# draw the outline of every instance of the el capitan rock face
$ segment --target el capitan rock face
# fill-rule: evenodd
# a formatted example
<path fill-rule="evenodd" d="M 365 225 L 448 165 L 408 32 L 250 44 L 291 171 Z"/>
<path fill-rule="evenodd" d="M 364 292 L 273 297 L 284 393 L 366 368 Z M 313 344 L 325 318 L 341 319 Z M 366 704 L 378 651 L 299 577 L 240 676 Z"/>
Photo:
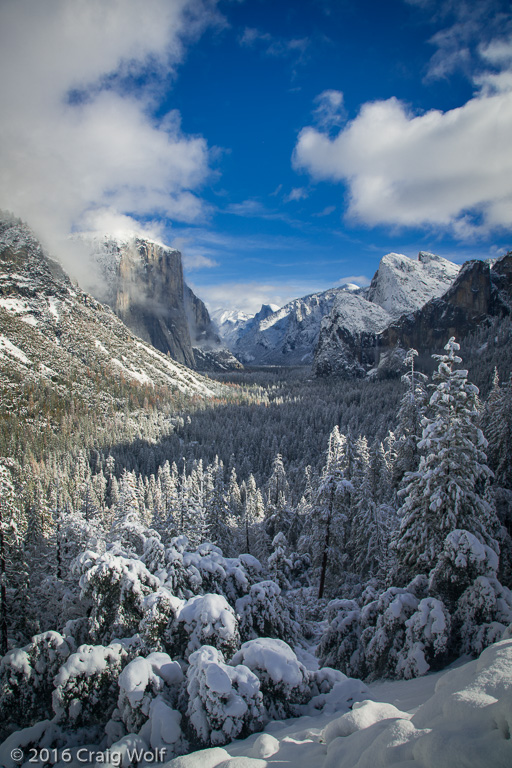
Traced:
<path fill-rule="evenodd" d="M 89 288 L 99 300 L 109 304 L 116 314 L 134 333 L 157 349 L 189 367 L 194 367 L 194 357 L 184 301 L 184 284 L 181 254 L 175 250 L 153 241 L 129 233 L 118 236 L 95 233 L 81 233 L 75 237 L 96 268 L 96 278 Z"/>
<path fill-rule="evenodd" d="M 211 397 L 219 391 L 219 387 L 161 353 L 132 333 L 110 307 L 99 302 L 72 282 L 59 264 L 51 258 L 29 227 L 11 215 L 0 213 L 0 379 L 15 398 L 26 383 L 51 391 L 57 398 L 65 397 L 69 389 L 91 408 L 91 412 L 109 410 L 119 396 L 120 382 L 130 382 L 136 386 L 157 386 L 168 387 L 184 395 Z"/>
<path fill-rule="evenodd" d="M 193 350 L 203 348 L 208 351 L 208 364 L 214 367 L 217 351 L 222 353 L 221 369 L 225 370 L 231 358 L 233 367 L 239 367 L 238 361 L 225 354 L 206 307 L 203 303 L 184 282 L 181 252 L 157 242 L 130 234 L 117 236 L 83 233 L 75 237 L 87 251 L 95 263 L 100 274 L 100 282 L 95 282 L 91 289 L 98 299 L 106 302 L 134 333 L 160 351 L 191 368 L 201 367 L 204 356 Z"/>

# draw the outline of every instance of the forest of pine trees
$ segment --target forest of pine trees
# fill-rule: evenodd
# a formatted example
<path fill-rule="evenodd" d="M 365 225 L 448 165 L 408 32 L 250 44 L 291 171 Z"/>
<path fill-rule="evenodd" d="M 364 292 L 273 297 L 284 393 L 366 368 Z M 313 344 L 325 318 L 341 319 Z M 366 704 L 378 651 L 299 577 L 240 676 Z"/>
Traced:
<path fill-rule="evenodd" d="M 418 371 L 415 351 L 409 351 L 403 381 L 309 382 L 297 377 L 258 385 L 246 401 L 162 416 L 147 411 L 135 441 L 24 456 L 23 461 L 0 459 L 0 724 L 6 746 L 116 744 L 133 735 L 152 748 L 164 745 L 171 756 L 245 736 L 271 719 L 297 715 L 346 676 L 370 680 L 382 677 L 411 678 L 446 665 L 462 654 L 476 655 L 501 636 L 512 619 L 512 386 L 496 374 L 483 399 L 462 365 L 459 345 L 452 338 L 436 359 L 431 379 Z M 321 669 L 312 673 L 300 660 L 302 651 L 316 647 Z M 284 664 L 294 673 L 284 678 L 278 673 Z"/>

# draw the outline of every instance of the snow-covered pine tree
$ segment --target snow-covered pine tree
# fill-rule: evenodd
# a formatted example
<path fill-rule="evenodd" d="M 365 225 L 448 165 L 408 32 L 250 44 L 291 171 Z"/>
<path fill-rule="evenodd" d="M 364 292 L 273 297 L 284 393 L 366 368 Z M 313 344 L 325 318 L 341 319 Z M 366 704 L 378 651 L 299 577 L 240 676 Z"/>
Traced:
<path fill-rule="evenodd" d="M 206 470 L 206 490 L 207 494 L 206 505 L 206 533 L 208 540 L 228 551 L 230 547 L 231 530 L 228 524 L 229 509 L 226 497 L 226 492 L 224 480 L 224 466 L 222 461 L 216 455 L 213 463 L 209 464 Z"/>
<path fill-rule="evenodd" d="M 401 379 L 408 388 L 402 398 L 397 417 L 397 426 L 396 430 L 397 440 L 394 448 L 396 455 L 393 467 L 393 477 L 395 484 L 399 484 L 406 473 L 415 471 L 418 466 L 420 455 L 418 444 L 421 438 L 421 420 L 427 401 L 427 393 L 425 384 L 427 377 L 414 369 L 414 359 L 418 354 L 415 349 L 410 349 L 405 358 L 404 363 L 410 366 L 409 371 Z"/>
<path fill-rule="evenodd" d="M 326 461 L 317 489 L 312 501 L 310 512 L 305 523 L 300 543 L 301 549 L 311 553 L 314 566 L 318 567 L 319 581 L 318 598 L 323 597 L 328 576 L 340 572 L 345 564 L 346 556 L 347 521 L 350 507 L 350 496 L 353 489 L 352 483 L 347 479 L 344 470 L 347 465 L 346 454 L 352 455 L 352 449 L 347 444 L 347 438 L 340 434 L 338 426 L 335 426 L 330 435 Z"/>
<path fill-rule="evenodd" d="M 273 461 L 272 468 L 272 472 L 267 484 L 266 505 L 266 521 L 265 526 L 270 539 L 273 539 L 277 533 L 281 531 L 286 534 L 291 524 L 292 515 L 288 505 L 288 501 L 289 487 L 283 462 L 282 455 L 277 453 Z"/>
<path fill-rule="evenodd" d="M 122 546 L 135 553 L 142 554 L 144 540 L 143 531 L 145 527 L 140 510 L 141 505 L 135 473 L 130 472 L 125 469 L 119 484 L 119 497 L 113 509 L 114 517 L 109 536 L 112 541 L 118 541 Z"/>
<path fill-rule="evenodd" d="M 365 579 L 375 576 L 384 565 L 387 551 L 387 529 L 384 511 L 377 501 L 379 494 L 383 492 L 380 486 L 380 473 L 377 469 L 382 469 L 382 444 L 375 446 L 372 457 L 369 450 L 366 438 L 364 436 L 357 439 L 354 447 L 355 459 L 350 530 L 347 548 L 350 559 L 349 569 Z"/>
<path fill-rule="evenodd" d="M 179 478 L 177 466 L 173 461 L 172 467 L 167 459 L 159 468 L 158 473 L 158 479 L 161 491 L 161 506 L 160 515 L 166 534 L 165 539 L 169 538 L 169 535 L 175 535 L 176 531 L 176 515 L 178 507 L 178 482 Z M 158 532 L 164 533 L 163 530 Z"/>
<path fill-rule="evenodd" d="M 269 574 L 272 580 L 279 584 L 282 589 L 290 589 L 290 578 L 292 566 L 291 560 L 287 557 L 288 543 L 285 534 L 280 531 L 274 538 L 271 545 L 272 551 L 267 561 Z"/>
<path fill-rule="evenodd" d="M 264 505 L 262 495 L 256 484 L 254 476 L 251 473 L 245 485 L 245 497 L 242 508 L 242 513 L 240 537 L 240 551 L 260 557 L 267 551 L 268 545 L 268 538 L 262 524 L 264 517 Z"/>
<path fill-rule="evenodd" d="M 496 370 L 493 385 L 484 411 L 483 418 L 483 427 L 489 442 L 489 462 L 494 472 L 496 484 L 504 488 L 512 489 L 512 380 L 508 381 L 501 387 Z"/>
<path fill-rule="evenodd" d="M 0 655 L 6 655 L 8 648 L 9 610 L 8 599 L 8 579 L 12 578 L 13 557 L 20 542 L 20 532 L 19 528 L 20 514 L 16 504 L 15 486 L 8 460 L 1 460 L 0 465 Z"/>
<path fill-rule="evenodd" d="M 395 544 L 396 564 L 392 577 L 395 584 L 405 584 L 418 573 L 428 573 L 436 564 L 448 534 L 455 529 L 462 529 L 474 534 L 481 542 L 496 550 L 498 546 L 495 539 L 498 529 L 498 523 L 495 511 L 485 495 L 486 483 L 492 474 L 487 465 L 485 451 L 487 442 L 476 422 L 478 414 L 478 388 L 469 382 L 467 370 L 455 368 L 463 360 L 456 354 L 461 348 L 452 336 L 445 348 L 447 355 L 433 355 L 439 362 L 438 370 L 433 377 L 436 387 L 429 401 L 430 415 L 422 420 L 423 430 L 419 448 L 422 452 L 418 471 L 405 476 L 404 502 L 400 511 L 401 523 Z"/>

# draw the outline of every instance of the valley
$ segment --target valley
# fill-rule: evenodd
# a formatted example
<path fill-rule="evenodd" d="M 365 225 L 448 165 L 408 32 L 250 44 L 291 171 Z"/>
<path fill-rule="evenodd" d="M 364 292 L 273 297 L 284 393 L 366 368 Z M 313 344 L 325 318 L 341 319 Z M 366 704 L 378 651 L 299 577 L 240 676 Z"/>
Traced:
<path fill-rule="evenodd" d="M 1 761 L 12 768 L 12 750 L 48 749 L 49 766 L 78 765 L 85 743 L 97 755 L 130 755 L 127 765 L 144 763 L 132 756 L 157 749 L 170 768 L 184 756 L 218 765 L 236 755 L 281 759 L 287 742 L 275 722 L 300 717 L 318 718 L 321 739 L 307 737 L 308 754 L 340 760 L 333 733 L 358 710 L 372 723 L 389 717 L 367 685 L 383 678 L 411 680 L 488 649 L 509 648 L 508 625 L 512 623 L 512 462 L 510 452 L 512 348 L 507 255 L 493 264 L 458 268 L 426 253 L 416 262 L 394 254 L 384 257 L 369 289 L 348 286 L 300 299 L 280 309 L 265 307 L 254 317 L 228 316 L 226 337 L 184 287 L 157 296 L 142 280 L 150 251 L 182 280 L 179 254 L 139 241 L 129 251 L 130 270 L 117 255 L 111 263 L 116 299 L 105 305 L 70 279 L 23 222 L 4 215 L 1 234 L 0 315 L 0 452 L 1 512 L 0 681 Z M 412 327 L 434 327 L 437 334 L 412 351 L 396 330 L 414 322 Z M 179 340 L 161 350 L 151 332 L 153 310 L 166 339 L 176 332 Z M 431 349 L 461 319 L 462 338 Z M 376 357 L 378 339 L 394 333 L 399 344 L 385 343 Z M 412 713 L 396 709 L 401 722 L 408 723 Z M 204 347 L 199 344 L 198 318 L 202 317 Z M 219 364 L 237 352 L 242 362 Z M 432 518 L 429 505 L 435 497 L 439 513 Z M 184 338 L 191 356 L 181 363 Z M 364 747 L 373 754 L 369 730 Z M 175 314 L 162 305 L 166 295 Z"/>

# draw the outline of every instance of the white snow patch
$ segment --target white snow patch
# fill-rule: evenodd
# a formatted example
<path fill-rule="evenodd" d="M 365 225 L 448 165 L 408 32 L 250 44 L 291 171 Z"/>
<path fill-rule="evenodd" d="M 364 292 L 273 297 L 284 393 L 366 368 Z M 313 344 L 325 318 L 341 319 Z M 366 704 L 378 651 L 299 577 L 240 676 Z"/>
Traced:
<path fill-rule="evenodd" d="M 512 640 L 508 639 L 486 648 L 478 660 L 455 665 L 446 671 L 407 681 L 383 682 L 372 684 L 365 700 L 354 704 L 351 712 L 303 717 L 285 721 L 269 723 L 264 733 L 228 745 L 224 748 L 235 760 L 226 762 L 226 756 L 208 764 L 209 768 L 253 766 L 258 759 L 268 768 L 289 765 L 295 768 L 376 768 L 383 765 L 392 768 L 453 768 L 457 766 L 476 768 L 511 768 L 512 757 Z M 186 763 L 170 762 L 164 768 L 205 768 L 199 753 L 192 753 Z"/>
<path fill-rule="evenodd" d="M 121 369 L 123 373 L 132 378 L 136 380 L 141 384 L 146 384 L 153 385 L 154 383 L 146 373 L 140 369 L 136 371 L 130 368 L 128 368 L 120 361 L 116 358 L 112 358 L 112 363 Z"/>
<path fill-rule="evenodd" d="M 57 322 L 58 322 L 60 318 L 59 314 L 55 300 L 50 299 L 49 302 L 49 309 L 51 314 L 53 315 Z"/>
<path fill-rule="evenodd" d="M 105 354 L 109 354 L 108 351 L 99 340 L 96 339 L 94 342 L 97 349 Z"/>
<path fill-rule="evenodd" d="M 21 320 L 27 324 L 34 327 L 38 325 L 38 321 L 32 314 L 28 314 L 22 317 L 21 316 Z"/>
<path fill-rule="evenodd" d="M 15 346 L 6 336 L 0 335 L 0 356 L 5 357 L 4 353 L 8 353 L 11 356 L 16 358 L 25 364 L 32 364 L 28 357 L 24 354 L 22 350 Z"/>

